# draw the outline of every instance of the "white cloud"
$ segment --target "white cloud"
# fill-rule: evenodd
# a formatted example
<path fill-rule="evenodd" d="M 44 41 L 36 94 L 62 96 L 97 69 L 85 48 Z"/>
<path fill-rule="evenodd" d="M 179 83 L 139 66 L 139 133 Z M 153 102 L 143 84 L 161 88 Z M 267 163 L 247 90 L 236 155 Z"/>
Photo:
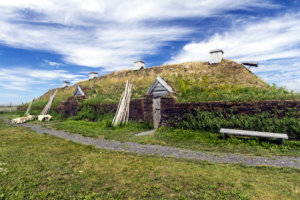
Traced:
<path fill-rule="evenodd" d="M 85 77 L 81 75 L 79 75 L 71 74 L 64 70 L 38 70 L 26 68 L 17 67 L 15 68 L 9 68 L 11 69 L 1 68 L 0 71 L 0 86 L 4 89 L 26 91 L 33 85 L 49 83 L 49 82 L 54 80 L 58 81 L 67 80 L 72 80 L 78 78 Z"/>
<path fill-rule="evenodd" d="M 286 86 L 290 89 L 299 91 L 300 63 L 300 13 L 295 13 L 270 19 L 264 19 L 258 23 L 247 24 L 244 26 L 233 27 L 230 31 L 220 34 L 217 33 L 203 41 L 190 43 L 184 46 L 182 50 L 169 61 L 169 63 L 175 63 L 196 60 L 209 60 L 209 50 L 214 49 L 224 49 L 224 58 L 230 58 L 239 61 L 258 61 L 263 63 L 263 65 L 256 69 L 252 68 L 252 71 L 261 76 L 270 83 L 275 83 L 282 86 Z"/>
<path fill-rule="evenodd" d="M 44 62 L 51 66 L 52 66 L 57 68 L 63 64 L 55 62 L 54 61 L 50 61 L 46 59 L 45 58 Z"/>
<path fill-rule="evenodd" d="M 0 42 L 4 43 L 10 46 L 51 51 L 63 55 L 66 62 L 74 64 L 95 67 L 104 67 L 104 70 L 111 71 L 130 67 L 133 61 L 145 55 L 149 55 L 157 53 L 158 48 L 170 41 L 173 41 L 181 39 L 188 34 L 194 31 L 193 29 L 180 26 L 163 25 L 157 22 L 160 20 L 169 20 L 180 19 L 190 17 L 203 17 L 221 14 L 228 10 L 239 9 L 249 9 L 255 7 L 270 7 L 275 6 L 266 1 L 262 3 L 258 0 L 246 0 L 242 1 L 230 0 L 222 0 L 217 3 L 213 0 L 208 0 L 204 1 L 194 0 L 185 1 L 179 0 L 166 0 L 162 1 L 156 0 L 143 1 L 137 0 L 124 1 L 120 0 L 89 0 L 85 1 L 75 0 L 66 1 L 56 0 L 24 0 L 20 1 L 16 0 L 0 1 L 0 25 L 1 29 L 0 36 Z"/>

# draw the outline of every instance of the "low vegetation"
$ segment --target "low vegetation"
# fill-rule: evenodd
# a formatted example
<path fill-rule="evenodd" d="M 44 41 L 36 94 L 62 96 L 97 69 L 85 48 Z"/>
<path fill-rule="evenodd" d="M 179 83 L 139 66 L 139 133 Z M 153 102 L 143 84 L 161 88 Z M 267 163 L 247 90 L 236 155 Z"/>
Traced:
<path fill-rule="evenodd" d="M 235 114 L 231 114 L 219 112 L 212 112 L 206 111 L 196 110 L 194 114 L 189 113 L 184 116 L 184 120 L 179 123 L 174 122 L 173 126 L 178 128 L 194 130 L 207 131 L 215 133 L 219 132 L 220 128 L 228 128 L 248 130 L 269 132 L 278 133 L 287 133 L 290 139 L 300 139 L 300 113 L 294 110 L 289 111 L 282 117 L 280 117 L 280 113 L 272 113 L 266 112 L 259 114 L 253 115 Z"/>
<path fill-rule="evenodd" d="M 77 144 L 69 141 L 46 135 L 39 135 L 27 129 L 16 127 L 9 127 L 0 120 L 0 199 L 300 199 L 299 169 L 264 167 L 249 167 L 240 165 L 216 164 L 205 162 L 146 156 L 116 152 L 110 152 L 95 148 L 91 146 Z"/>

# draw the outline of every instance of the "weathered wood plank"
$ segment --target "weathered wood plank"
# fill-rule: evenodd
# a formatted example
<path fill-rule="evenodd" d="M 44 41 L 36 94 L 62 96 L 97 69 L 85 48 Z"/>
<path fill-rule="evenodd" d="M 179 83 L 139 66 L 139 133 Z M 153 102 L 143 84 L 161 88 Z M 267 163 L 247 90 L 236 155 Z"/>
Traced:
<path fill-rule="evenodd" d="M 235 129 L 231 129 L 221 128 L 220 131 L 220 133 L 227 134 L 237 135 L 246 136 L 263 137 L 270 138 L 287 139 L 288 139 L 288 135 L 287 134 L 279 133 L 261 132 L 255 131 L 239 130 Z"/>
<path fill-rule="evenodd" d="M 51 107 L 53 101 L 56 95 L 57 91 L 56 89 L 52 95 L 51 95 L 49 100 L 45 107 L 44 108 L 40 115 L 47 115 L 47 114 L 49 111 Z"/>
<path fill-rule="evenodd" d="M 35 100 L 35 98 L 33 98 L 30 103 L 25 113 L 26 116 L 30 115 L 30 111 L 32 106 L 32 104 Z"/>
<path fill-rule="evenodd" d="M 112 123 L 114 126 L 125 123 L 125 125 L 128 121 L 129 117 L 129 110 L 130 100 L 131 96 L 132 84 L 129 84 L 127 80 L 125 90 L 123 93 L 119 103 L 118 108 Z"/>
<path fill-rule="evenodd" d="M 159 127 L 161 120 L 161 98 L 154 98 L 153 101 L 153 124 L 155 129 L 157 129 Z"/>
<path fill-rule="evenodd" d="M 160 92 L 153 92 L 152 94 L 154 98 L 161 97 L 169 93 L 166 91 L 162 91 Z"/>

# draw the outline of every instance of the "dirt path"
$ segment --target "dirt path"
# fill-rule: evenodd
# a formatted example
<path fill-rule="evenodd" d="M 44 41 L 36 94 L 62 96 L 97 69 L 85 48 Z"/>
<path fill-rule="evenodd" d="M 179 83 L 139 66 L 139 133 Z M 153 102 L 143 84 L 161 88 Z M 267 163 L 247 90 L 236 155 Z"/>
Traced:
<path fill-rule="evenodd" d="M 216 155 L 212 153 L 200 152 L 195 151 L 157 145 L 146 145 L 130 142 L 123 143 L 118 141 L 114 141 L 102 139 L 96 139 L 85 137 L 81 135 L 77 134 L 70 134 L 64 131 L 55 130 L 51 128 L 45 127 L 40 126 L 42 125 L 32 124 L 27 123 L 19 126 L 30 128 L 40 134 L 48 134 L 83 144 L 89 145 L 93 145 L 97 148 L 134 153 L 140 154 L 151 155 L 155 155 L 167 157 L 182 158 L 190 159 L 203 160 L 220 163 L 238 163 L 251 166 L 266 166 L 289 167 L 300 168 L 300 158 L 294 157 L 275 157 L 271 158 L 265 157 L 251 157 L 244 155 L 233 154 L 229 154 L 225 153 Z"/>

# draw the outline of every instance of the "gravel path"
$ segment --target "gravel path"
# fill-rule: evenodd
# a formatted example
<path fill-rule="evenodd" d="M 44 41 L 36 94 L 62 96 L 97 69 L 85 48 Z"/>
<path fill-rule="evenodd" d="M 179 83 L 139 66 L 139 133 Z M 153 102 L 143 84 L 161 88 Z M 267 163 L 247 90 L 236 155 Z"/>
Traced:
<path fill-rule="evenodd" d="M 131 142 L 127 142 L 123 143 L 118 141 L 113 141 L 102 139 L 96 139 L 85 137 L 81 135 L 77 134 L 70 134 L 64 131 L 55 130 L 51 128 L 47 127 L 42 127 L 41 125 L 25 123 L 19 126 L 30 128 L 40 134 L 44 134 L 44 133 L 62 138 L 83 144 L 96 146 L 98 148 L 109 150 L 120 151 L 140 154 L 151 155 L 155 155 L 167 157 L 182 158 L 190 159 L 203 160 L 220 163 L 238 163 L 251 166 L 266 166 L 289 167 L 300 168 L 300 158 L 294 157 L 275 157 L 271 158 L 265 157 L 251 157 L 244 155 L 233 154 L 229 154 L 225 153 L 216 155 L 212 153 L 200 152 L 195 151 L 157 145 L 145 145 Z"/>

